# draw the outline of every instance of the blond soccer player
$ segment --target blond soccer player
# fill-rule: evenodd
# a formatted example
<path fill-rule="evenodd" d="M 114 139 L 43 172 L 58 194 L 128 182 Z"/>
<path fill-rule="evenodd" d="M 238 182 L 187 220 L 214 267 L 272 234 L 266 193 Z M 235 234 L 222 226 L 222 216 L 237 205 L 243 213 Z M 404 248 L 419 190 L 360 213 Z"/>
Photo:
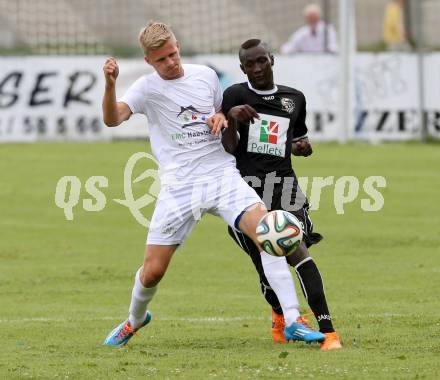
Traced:
<path fill-rule="evenodd" d="M 140 77 L 119 101 L 116 100 L 115 86 L 119 71 L 115 58 L 109 58 L 104 65 L 105 89 L 103 100 L 103 116 L 106 126 L 115 127 L 129 119 L 132 114 L 139 113 L 147 116 L 152 150 L 159 163 L 161 187 L 147 237 L 145 254 L 143 264 L 136 273 L 129 310 L 129 316 L 107 336 L 104 345 L 122 346 L 141 328 L 150 322 L 151 315 L 147 308 L 154 295 L 176 249 L 180 246 L 204 213 L 210 213 L 221 217 L 232 227 L 246 234 L 257 244 L 255 229 L 258 222 L 268 211 L 256 193 L 241 177 L 236 167 L 235 158 L 224 150 L 220 137 L 222 129 L 227 127 L 225 117 L 221 111 L 222 95 L 218 79 L 214 71 L 206 66 L 182 64 L 179 53 L 179 44 L 170 28 L 165 24 L 153 21 L 140 32 L 139 40 L 144 52 L 146 62 L 154 68 L 154 73 Z M 298 331 L 303 341 L 320 341 L 325 338 L 321 333 L 313 331 L 297 321 L 299 317 L 298 302 L 292 278 L 285 258 L 273 257 L 262 251 L 268 280 L 279 298 L 287 324 Z"/>

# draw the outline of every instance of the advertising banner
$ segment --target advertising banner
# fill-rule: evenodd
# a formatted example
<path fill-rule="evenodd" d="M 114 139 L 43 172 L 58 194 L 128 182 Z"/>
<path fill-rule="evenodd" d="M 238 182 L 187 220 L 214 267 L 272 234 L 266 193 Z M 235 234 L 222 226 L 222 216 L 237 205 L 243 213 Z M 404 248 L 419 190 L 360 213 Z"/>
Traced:
<path fill-rule="evenodd" d="M 87 57 L 12 57 L 0 58 L 0 142 L 67 141 L 95 141 L 132 138 L 144 138 L 148 136 L 147 118 L 142 115 L 135 115 L 118 128 L 108 128 L 103 124 L 101 107 L 104 82 L 102 67 L 106 58 L 101 56 Z M 440 53 L 426 54 L 423 61 L 424 86 L 419 85 L 420 74 L 417 55 L 408 53 L 358 53 L 355 60 L 353 102 L 353 121 L 351 135 L 356 139 L 374 141 L 419 139 L 424 122 L 430 137 L 440 138 Z M 307 122 L 310 137 L 315 141 L 327 141 L 338 140 L 341 132 L 338 117 L 340 85 L 339 80 L 339 61 L 337 56 L 325 54 L 305 55 L 293 56 L 275 56 L 275 82 L 296 88 L 305 94 L 307 101 Z M 223 88 L 246 79 L 239 66 L 238 55 L 203 55 L 184 59 L 184 62 L 210 65 L 218 74 Z M 139 77 L 153 71 L 141 58 L 119 60 L 120 72 L 117 83 L 117 97 L 121 97 L 129 86 Z M 424 97 L 420 96 L 420 88 L 424 88 Z"/>

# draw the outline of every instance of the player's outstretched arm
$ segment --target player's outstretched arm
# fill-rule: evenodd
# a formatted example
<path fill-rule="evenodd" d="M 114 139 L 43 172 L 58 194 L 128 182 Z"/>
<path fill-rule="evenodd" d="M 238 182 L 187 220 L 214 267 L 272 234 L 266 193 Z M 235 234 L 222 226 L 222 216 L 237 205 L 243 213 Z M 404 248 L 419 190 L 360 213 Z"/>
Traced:
<path fill-rule="evenodd" d="M 117 62 L 113 57 L 106 60 L 103 68 L 105 79 L 105 87 L 102 105 L 104 123 L 109 127 L 114 127 L 120 125 L 123 121 L 128 120 L 132 113 L 128 105 L 122 102 L 116 102 L 116 82 L 119 72 L 119 68 Z"/>
<path fill-rule="evenodd" d="M 292 143 L 292 154 L 296 156 L 302 156 L 306 157 L 311 155 L 313 152 L 311 145 L 307 137 L 305 137 L 298 141 Z"/>

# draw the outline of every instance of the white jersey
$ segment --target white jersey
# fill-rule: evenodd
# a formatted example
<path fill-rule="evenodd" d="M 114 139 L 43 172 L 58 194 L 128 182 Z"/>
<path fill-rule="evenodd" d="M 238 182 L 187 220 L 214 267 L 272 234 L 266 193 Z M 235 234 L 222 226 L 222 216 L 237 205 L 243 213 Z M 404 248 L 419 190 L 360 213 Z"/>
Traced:
<path fill-rule="evenodd" d="M 237 172 L 235 158 L 224 150 L 220 138 L 212 134 L 206 123 L 208 118 L 221 110 L 222 98 L 222 93 L 217 75 L 211 68 L 201 65 L 183 64 L 184 74 L 181 78 L 173 80 L 164 80 L 156 72 L 139 78 L 128 90 L 120 100 L 128 105 L 132 112 L 146 114 L 148 121 L 152 150 L 159 163 L 161 182 L 165 184 L 184 181 L 193 182 L 206 180 L 206 176 L 220 176 L 230 172 Z"/>

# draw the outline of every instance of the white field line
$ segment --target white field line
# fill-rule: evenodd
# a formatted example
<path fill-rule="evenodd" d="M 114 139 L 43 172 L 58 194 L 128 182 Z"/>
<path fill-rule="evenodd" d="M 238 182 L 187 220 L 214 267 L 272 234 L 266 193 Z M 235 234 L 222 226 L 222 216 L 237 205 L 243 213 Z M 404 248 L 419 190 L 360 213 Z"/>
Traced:
<path fill-rule="evenodd" d="M 78 318 L 45 317 L 21 318 L 8 319 L 8 318 L 0 319 L 0 324 L 29 323 L 37 322 L 44 323 L 55 323 L 78 322 L 105 321 L 116 321 L 123 320 L 127 316 L 104 316 L 102 317 Z M 209 317 L 159 317 L 153 318 L 157 321 L 175 321 L 199 323 L 223 323 L 234 322 L 257 321 L 269 321 L 270 317 L 247 316 L 235 317 L 219 317 L 215 316 Z M 376 314 L 367 314 L 362 316 L 362 318 L 385 318 L 408 317 L 415 316 L 411 314 L 395 313 L 378 313 Z M 357 318 L 352 316 L 349 318 Z"/>
<path fill-rule="evenodd" d="M 22 323 L 37 322 L 48 323 L 79 322 L 102 321 L 113 320 L 115 321 L 122 320 L 127 317 L 115 317 L 106 316 L 102 317 L 82 318 L 60 318 L 40 317 L 30 318 L 0 319 L 0 324 L 13 323 Z M 220 323 L 248 321 L 263 320 L 270 320 L 270 317 L 255 317 L 250 316 L 246 317 L 191 317 L 187 318 L 183 317 L 158 317 L 153 319 L 163 321 L 178 321 L 200 323 L 198 322 L 207 323 Z"/>

